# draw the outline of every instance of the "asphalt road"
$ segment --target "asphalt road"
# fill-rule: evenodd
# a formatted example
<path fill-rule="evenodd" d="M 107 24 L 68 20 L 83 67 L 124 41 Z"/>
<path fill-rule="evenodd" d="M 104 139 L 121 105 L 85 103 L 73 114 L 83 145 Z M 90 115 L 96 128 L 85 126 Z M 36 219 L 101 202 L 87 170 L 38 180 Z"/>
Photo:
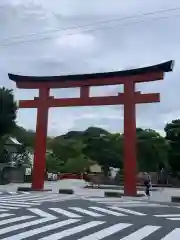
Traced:
<path fill-rule="evenodd" d="M 159 203 L 153 205 L 144 201 L 125 201 L 117 199 L 103 200 L 105 199 L 89 198 L 83 199 L 79 197 L 45 193 L 30 194 L 4 195 L 0 195 L 0 239 L 13 240 L 20 240 L 22 239 L 35 240 L 39 239 L 44 240 L 54 240 L 59 239 L 72 240 L 97 240 L 101 239 L 110 240 L 151 240 L 180 240 L 180 208 L 177 206 L 159 205 Z"/>

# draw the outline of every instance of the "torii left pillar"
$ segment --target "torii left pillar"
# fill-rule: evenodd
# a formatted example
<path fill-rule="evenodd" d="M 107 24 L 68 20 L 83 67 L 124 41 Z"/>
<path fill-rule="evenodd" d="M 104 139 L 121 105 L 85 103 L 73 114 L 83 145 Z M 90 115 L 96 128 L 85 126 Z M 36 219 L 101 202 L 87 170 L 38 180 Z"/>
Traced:
<path fill-rule="evenodd" d="M 128 81 L 124 83 L 124 170 L 125 174 L 124 183 L 124 194 L 127 196 L 135 196 L 137 195 L 136 188 L 136 181 L 137 183 L 136 177 L 137 173 L 136 158 L 136 116 L 135 87 L 135 82 L 133 81 Z"/>
<path fill-rule="evenodd" d="M 46 165 L 45 167 L 46 162 L 44 160 L 46 157 L 46 144 L 47 138 L 48 118 L 48 109 L 47 101 L 50 97 L 49 96 L 50 89 L 45 87 L 46 88 L 40 88 L 39 91 L 39 97 L 34 99 L 38 100 L 37 113 L 37 114 L 36 137 L 35 142 L 34 163 L 32 177 L 32 189 L 35 190 L 42 190 L 44 187 L 44 183 L 45 173 Z"/>

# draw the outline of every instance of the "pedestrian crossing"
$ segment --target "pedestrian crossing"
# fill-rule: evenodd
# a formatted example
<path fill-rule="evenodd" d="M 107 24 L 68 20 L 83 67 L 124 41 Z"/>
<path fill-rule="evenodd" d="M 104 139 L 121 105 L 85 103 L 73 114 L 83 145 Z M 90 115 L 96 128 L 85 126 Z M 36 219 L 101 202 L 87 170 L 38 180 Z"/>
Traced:
<path fill-rule="evenodd" d="M 0 192 L 0 195 L 4 194 L 2 195 L 6 194 L 4 195 L 13 195 L 24 194 L 28 195 L 26 194 L 32 194 L 29 192 L 20 191 L 22 192 L 13 191 L 15 192 L 11 191 L 2 191 L 4 192 Z"/>
<path fill-rule="evenodd" d="M 2 213 L 0 219 L 0 240 L 19 240 L 28 238 L 30 240 L 34 239 L 45 240 L 53 239 L 54 240 L 63 239 L 67 239 L 67 237 L 71 237 L 71 239 L 84 240 L 98 240 L 103 239 L 110 240 L 113 236 L 113 240 L 144 240 L 149 237 L 155 240 L 179 240 L 180 232 L 180 228 L 173 228 L 167 232 L 165 227 L 161 226 L 151 225 L 140 225 L 132 223 L 124 222 L 123 223 L 118 221 L 114 223 L 109 223 L 106 221 L 97 220 L 93 219 L 87 222 L 87 219 L 71 218 L 63 220 L 57 217 L 50 213 L 45 212 L 42 210 L 34 208 L 29 209 L 30 215 L 19 216 L 15 216 L 14 214 L 9 215 Z"/>
<path fill-rule="evenodd" d="M 83 197 L 83 199 L 98 203 L 102 204 L 111 205 L 119 206 L 124 207 L 168 207 L 168 205 L 164 204 L 156 203 L 152 203 L 147 201 L 141 200 L 135 200 L 115 198 L 105 198 L 87 197 Z"/>
<path fill-rule="evenodd" d="M 67 207 L 66 209 L 60 208 L 47 208 L 46 212 L 47 211 L 53 212 L 59 215 L 57 216 L 63 216 L 71 218 L 76 218 L 89 217 L 98 218 L 106 216 L 111 216 L 122 217 L 130 215 L 141 216 L 146 216 L 147 214 L 140 212 L 129 210 L 129 209 L 112 206 L 103 207 L 95 206 L 90 206 L 86 208 L 78 207 Z"/>
<path fill-rule="evenodd" d="M 55 193 L 50 193 L 44 192 L 42 193 L 35 193 L 27 194 L 19 193 L 12 195 L 0 195 L 0 212 L 2 209 L 6 209 L 13 210 L 11 209 L 29 208 L 34 206 L 38 206 L 46 202 L 55 202 L 77 199 L 79 199 L 80 198 L 74 195 L 66 195 Z"/>
<path fill-rule="evenodd" d="M 64 207 L 59 208 L 55 207 L 46 208 L 46 210 L 38 208 L 29 208 L 25 209 L 29 212 L 30 211 L 31 213 L 34 212 L 37 214 L 39 212 L 41 212 L 41 216 L 42 214 L 49 216 L 54 216 L 60 218 L 60 217 L 77 218 L 89 217 L 98 218 L 106 216 L 111 216 L 122 217 L 130 215 L 131 217 L 132 215 L 139 216 L 147 216 L 147 214 L 145 213 L 140 212 L 131 210 L 125 208 L 121 208 L 113 206 L 110 206 L 106 208 L 104 208 L 96 206 L 91 206 L 83 208 L 81 207 L 70 207 L 62 208 Z"/>
<path fill-rule="evenodd" d="M 168 205 L 156 203 L 151 203 L 147 201 L 139 200 L 124 199 L 114 198 L 107 198 L 87 197 L 75 195 L 74 194 L 70 195 L 55 193 L 42 192 L 40 193 L 26 193 L 28 192 L 23 193 L 17 192 L 16 194 L 0 195 L 0 211 L 3 209 L 7 209 L 11 210 L 12 209 L 29 208 L 34 206 L 38 206 L 46 202 L 57 202 L 69 200 L 74 200 L 81 199 L 102 204 L 111 205 L 119 207 L 133 207 L 168 207 Z"/>

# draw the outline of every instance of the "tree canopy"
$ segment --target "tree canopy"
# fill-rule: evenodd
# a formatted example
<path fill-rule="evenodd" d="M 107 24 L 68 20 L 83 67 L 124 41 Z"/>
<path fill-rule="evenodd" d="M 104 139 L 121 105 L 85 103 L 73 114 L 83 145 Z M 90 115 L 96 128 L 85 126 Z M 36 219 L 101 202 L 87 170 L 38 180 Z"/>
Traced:
<path fill-rule="evenodd" d="M 0 139 L 5 135 L 11 133 L 14 127 L 15 127 L 16 113 L 17 108 L 16 103 L 14 100 L 14 98 L 13 91 L 5 88 L 1 86 L 0 91 Z"/>
<path fill-rule="evenodd" d="M 84 131 L 72 131 L 64 135 L 51 139 L 49 146 L 52 152 L 53 156 L 53 160 L 51 160 L 51 170 L 54 165 L 54 170 L 57 169 L 64 172 L 68 170 L 72 172 L 82 171 L 89 166 L 91 162 L 97 162 L 102 168 L 105 174 L 108 174 L 109 167 L 114 167 L 118 168 L 123 169 L 123 134 L 112 134 L 105 130 L 100 128 L 91 127 Z M 160 168 L 168 166 L 168 156 L 169 146 L 167 140 L 163 137 L 157 132 L 151 129 L 143 129 L 137 128 L 137 153 L 138 167 L 137 165 L 139 171 L 156 171 Z M 50 162 L 49 157 L 46 161 Z"/>
<path fill-rule="evenodd" d="M 166 134 L 166 137 L 165 137 L 168 142 L 169 146 L 169 150 L 168 155 L 169 153 L 168 161 L 169 159 L 169 164 L 174 172 L 179 171 L 180 173 L 180 119 L 175 119 L 177 120 L 171 120 L 173 121 L 167 124 L 166 125 L 164 129 Z"/>

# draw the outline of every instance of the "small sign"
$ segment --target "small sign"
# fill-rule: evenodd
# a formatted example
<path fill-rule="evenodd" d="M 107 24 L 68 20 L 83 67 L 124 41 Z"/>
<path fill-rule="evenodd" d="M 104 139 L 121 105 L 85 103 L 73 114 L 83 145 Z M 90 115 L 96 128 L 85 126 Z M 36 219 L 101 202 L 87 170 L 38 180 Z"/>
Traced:
<path fill-rule="evenodd" d="M 32 171 L 31 168 L 26 168 L 25 170 L 25 174 L 26 176 L 30 176 Z"/>

